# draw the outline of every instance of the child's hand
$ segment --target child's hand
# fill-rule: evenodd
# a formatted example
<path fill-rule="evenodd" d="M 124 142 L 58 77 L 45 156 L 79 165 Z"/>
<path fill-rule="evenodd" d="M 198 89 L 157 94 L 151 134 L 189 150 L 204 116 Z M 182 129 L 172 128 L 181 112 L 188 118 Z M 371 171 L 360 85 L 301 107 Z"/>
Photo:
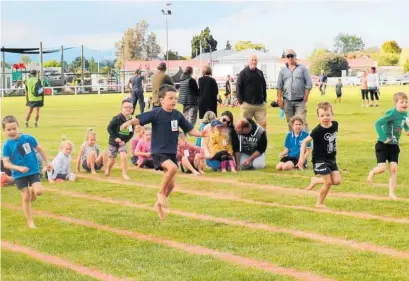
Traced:
<path fill-rule="evenodd" d="M 248 159 L 242 164 L 245 166 L 250 166 L 251 164 L 251 163 L 250 159 Z"/>
<path fill-rule="evenodd" d="M 19 167 L 15 169 L 21 173 L 26 173 L 30 170 L 26 167 L 24 166 L 17 166 Z"/>
<path fill-rule="evenodd" d="M 388 138 L 382 143 L 386 144 L 390 143 L 392 140 L 389 138 Z"/>
<path fill-rule="evenodd" d="M 287 156 L 287 153 L 280 153 L 279 156 L 280 159 L 285 158 L 283 157 Z"/>
<path fill-rule="evenodd" d="M 51 170 L 52 168 L 52 167 L 51 163 L 47 162 L 45 165 L 47 170 Z"/>
<path fill-rule="evenodd" d="M 298 164 L 297 165 L 299 170 L 303 170 L 304 169 L 304 165 L 305 161 L 303 158 L 299 158 Z"/>
<path fill-rule="evenodd" d="M 114 141 L 119 144 L 123 141 L 119 138 L 115 138 L 115 140 Z"/>

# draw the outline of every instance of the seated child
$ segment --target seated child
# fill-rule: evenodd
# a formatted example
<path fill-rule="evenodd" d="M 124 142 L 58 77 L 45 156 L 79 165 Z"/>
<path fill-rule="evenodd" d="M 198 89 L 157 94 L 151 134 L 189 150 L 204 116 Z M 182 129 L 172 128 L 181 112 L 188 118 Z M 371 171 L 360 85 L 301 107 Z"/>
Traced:
<path fill-rule="evenodd" d="M 135 126 L 135 131 L 133 139 L 132 138 L 130 146 L 131 148 L 131 161 L 133 164 L 133 165 L 137 166 L 138 160 L 138 156 L 134 155 L 134 152 L 138 143 L 143 137 L 144 131 L 144 127 L 137 125 L 139 126 Z"/>
<path fill-rule="evenodd" d="M 82 168 L 88 172 L 91 172 L 92 174 L 96 174 L 96 171 L 101 170 L 104 164 L 107 160 L 105 151 L 101 152 L 100 146 L 96 142 L 96 133 L 92 128 L 87 130 L 86 141 L 82 144 L 80 148 L 80 152 L 77 159 L 77 172 L 80 172 L 80 168 L 82 163 Z"/>
<path fill-rule="evenodd" d="M 180 164 L 181 162 L 181 169 L 183 173 L 188 173 L 190 172 L 196 175 L 204 174 L 204 150 L 191 144 L 186 141 L 186 135 L 182 133 L 179 133 L 179 136 L 177 152 L 177 159 Z"/>
<path fill-rule="evenodd" d="M 134 151 L 133 150 L 133 155 L 137 157 L 138 159 L 136 165 L 141 168 L 153 169 L 154 168 L 153 161 L 151 155 L 151 140 L 152 132 L 150 127 L 145 127 L 144 129 L 140 131 L 142 135 Z"/>
<path fill-rule="evenodd" d="M 204 115 L 202 121 L 199 126 L 199 132 L 201 132 L 205 129 L 206 125 L 210 125 L 211 122 L 217 118 L 216 114 L 215 113 L 211 111 L 207 111 Z M 202 147 L 202 137 L 198 137 L 197 139 L 196 137 L 196 146 L 198 147 Z"/>
<path fill-rule="evenodd" d="M 226 172 L 227 167 L 230 167 L 231 172 L 236 172 L 235 164 L 233 156 L 233 152 L 232 145 L 230 138 L 229 129 L 225 127 L 225 126 L 222 122 L 218 120 L 214 120 L 211 124 L 210 135 L 208 140 L 209 144 L 209 151 L 211 156 L 210 160 L 217 160 L 221 162 L 221 171 Z"/>
<path fill-rule="evenodd" d="M 76 175 L 70 172 L 70 167 L 71 155 L 73 148 L 73 143 L 70 141 L 64 138 L 60 146 L 60 151 L 58 155 L 54 159 L 51 164 L 51 167 L 47 171 L 47 177 L 50 183 L 59 182 L 66 180 L 71 181 L 76 181 Z"/>
<path fill-rule="evenodd" d="M 300 156 L 301 142 L 310 135 L 307 132 L 303 131 L 304 122 L 302 118 L 298 116 L 293 116 L 290 121 L 292 127 L 292 131 L 288 133 L 285 142 L 285 147 L 283 152 L 279 154 L 280 162 L 276 166 L 276 171 L 284 171 L 291 170 L 298 167 L 298 163 Z M 304 159 L 308 159 L 308 157 L 311 151 L 311 143 L 308 143 L 305 155 L 304 154 Z M 303 169 L 307 166 L 304 164 Z"/>

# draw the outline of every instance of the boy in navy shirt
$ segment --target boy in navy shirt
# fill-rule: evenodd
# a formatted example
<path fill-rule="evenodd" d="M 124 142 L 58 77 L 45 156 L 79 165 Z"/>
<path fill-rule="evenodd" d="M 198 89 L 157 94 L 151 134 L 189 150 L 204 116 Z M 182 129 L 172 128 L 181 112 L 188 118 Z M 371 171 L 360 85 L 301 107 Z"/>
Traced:
<path fill-rule="evenodd" d="M 178 169 L 176 156 L 178 143 L 179 129 L 180 128 L 191 136 L 202 137 L 204 133 L 197 131 L 185 118 L 182 113 L 175 109 L 177 103 L 176 90 L 173 86 L 164 84 L 159 88 L 159 96 L 161 107 L 157 107 L 150 111 L 139 115 L 131 120 L 124 123 L 120 128 L 126 128 L 132 125 L 139 125 L 143 126 L 150 123 L 152 124 L 151 154 L 155 170 L 164 170 L 164 177 L 162 181 L 158 195 L 158 199 L 155 206 L 161 219 L 164 219 L 165 215 L 164 209 L 168 208 L 168 198 L 175 184 L 175 175 Z"/>
<path fill-rule="evenodd" d="M 37 150 L 45 162 L 46 168 L 52 168 L 48 162 L 48 158 L 44 151 L 38 144 L 37 140 L 33 137 L 29 135 L 20 133 L 18 121 L 13 115 L 5 116 L 2 122 L 2 127 L 8 138 L 3 147 L 3 157 L 4 167 L 12 171 L 12 176 L 18 189 L 21 191 L 23 204 L 23 209 L 27 222 L 29 228 L 35 228 L 31 212 L 31 201 L 36 200 L 36 196 L 42 195 L 42 186 L 40 182 L 40 173 L 36 153 Z"/>
<path fill-rule="evenodd" d="M 280 162 L 276 166 L 276 171 L 286 171 L 291 170 L 298 167 L 298 163 L 300 156 L 301 144 L 303 140 L 309 136 L 309 134 L 303 130 L 304 122 L 301 117 L 296 115 L 291 118 L 290 123 L 292 127 L 292 131 L 288 132 L 285 142 L 285 147 L 283 152 L 279 154 Z M 312 144 L 308 143 L 304 158 L 307 159 L 311 151 L 311 145 Z M 305 163 L 302 167 L 306 167 Z"/>

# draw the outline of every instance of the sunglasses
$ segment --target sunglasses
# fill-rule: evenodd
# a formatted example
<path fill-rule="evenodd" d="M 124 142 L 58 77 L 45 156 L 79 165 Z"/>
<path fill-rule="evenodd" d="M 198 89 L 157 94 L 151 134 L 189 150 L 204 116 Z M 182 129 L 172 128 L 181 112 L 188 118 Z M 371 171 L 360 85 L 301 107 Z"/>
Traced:
<path fill-rule="evenodd" d="M 287 56 L 286 54 L 286 58 L 292 58 L 296 57 L 292 54 L 288 54 Z"/>
<path fill-rule="evenodd" d="M 229 124 L 232 122 L 228 120 L 229 119 L 223 118 L 222 118 L 221 122 L 224 123 Z"/>

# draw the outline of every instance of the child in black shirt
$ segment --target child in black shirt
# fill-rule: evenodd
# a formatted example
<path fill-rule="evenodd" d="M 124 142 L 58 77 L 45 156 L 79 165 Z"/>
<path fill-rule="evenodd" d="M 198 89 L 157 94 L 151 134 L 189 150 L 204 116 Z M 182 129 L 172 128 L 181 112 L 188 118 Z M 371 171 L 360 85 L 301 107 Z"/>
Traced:
<path fill-rule="evenodd" d="M 109 134 L 109 138 L 108 157 L 109 157 L 108 164 L 105 171 L 105 176 L 109 176 L 112 168 L 115 163 L 115 159 L 119 151 L 121 161 L 122 175 L 124 179 L 130 179 L 127 174 L 127 149 L 126 144 L 133 136 L 134 128 L 131 124 L 124 128 L 120 128 L 126 121 L 130 119 L 133 110 L 133 106 L 131 100 L 123 100 L 121 107 L 121 113 L 113 117 L 107 128 Z"/>
<path fill-rule="evenodd" d="M 168 198 L 175 184 L 175 176 L 178 169 L 176 156 L 178 143 L 179 127 L 186 133 L 192 136 L 201 137 L 207 133 L 197 131 L 186 119 L 179 111 L 175 109 L 177 102 L 176 93 L 176 89 L 172 86 L 164 84 L 159 88 L 159 98 L 162 106 L 155 108 L 148 112 L 141 114 L 134 118 L 122 124 L 121 128 L 126 128 L 132 125 L 139 125 L 143 126 L 150 123 L 152 124 L 151 155 L 155 170 L 164 170 L 164 177 L 161 183 L 160 191 L 157 195 L 157 201 L 155 207 L 161 219 L 165 217 L 165 210 L 168 206 Z"/>
<path fill-rule="evenodd" d="M 332 185 L 339 185 L 341 182 L 341 178 L 336 161 L 337 144 L 336 139 L 338 131 L 338 122 L 333 120 L 332 121 L 333 115 L 332 105 L 328 102 L 322 102 L 318 104 L 317 113 L 320 124 L 314 128 L 310 135 L 302 141 L 300 156 L 298 166 L 302 168 L 305 161 L 304 157 L 307 143 L 313 141 L 312 161 L 315 175 L 319 175 L 322 177 L 312 177 L 310 185 L 306 189 L 311 190 L 318 184 L 323 184 L 323 185 L 320 191 L 316 207 L 321 208 L 325 207 L 324 201 Z"/>

